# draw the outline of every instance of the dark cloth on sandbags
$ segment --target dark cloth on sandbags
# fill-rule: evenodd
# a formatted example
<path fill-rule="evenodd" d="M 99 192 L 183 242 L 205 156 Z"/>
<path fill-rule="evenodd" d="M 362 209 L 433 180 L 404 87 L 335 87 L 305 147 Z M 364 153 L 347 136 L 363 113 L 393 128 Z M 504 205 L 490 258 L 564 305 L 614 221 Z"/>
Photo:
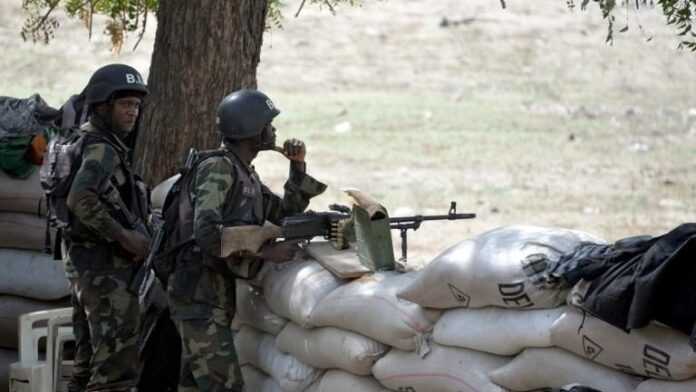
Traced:
<path fill-rule="evenodd" d="M 27 98 L 23 99 L 4 96 L 0 97 L 0 139 L 13 136 L 32 136 L 40 133 L 47 127 L 53 125 L 56 120 L 60 117 L 60 111 L 53 108 L 46 103 L 37 93 Z"/>
<path fill-rule="evenodd" d="M 57 301 L 39 301 L 16 296 L 0 295 L 0 347 L 5 348 L 14 349 L 18 348 L 19 317 L 24 314 L 42 310 L 62 308 L 70 306 L 70 302 L 66 299 Z"/>
<path fill-rule="evenodd" d="M 567 268 L 562 275 L 573 283 L 583 279 L 591 282 L 588 290 L 582 301 L 582 307 L 595 316 L 619 328 L 627 330 L 645 327 L 650 321 L 655 320 L 691 335 L 691 346 L 696 349 L 696 287 L 693 280 L 696 275 L 696 263 L 692 262 L 696 254 L 696 223 L 686 223 L 661 236 L 655 237 L 632 237 L 617 242 L 611 246 L 591 248 L 580 246 L 576 253 L 568 255 L 564 263 L 575 268 Z"/>

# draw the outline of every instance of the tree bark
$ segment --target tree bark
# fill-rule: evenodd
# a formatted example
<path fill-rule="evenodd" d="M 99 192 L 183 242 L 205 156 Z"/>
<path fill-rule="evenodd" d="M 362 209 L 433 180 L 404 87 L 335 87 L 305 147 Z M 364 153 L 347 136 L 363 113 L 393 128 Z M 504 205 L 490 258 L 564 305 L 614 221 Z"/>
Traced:
<path fill-rule="evenodd" d="M 151 94 L 146 101 L 136 149 L 136 168 L 150 185 L 156 184 L 173 174 L 179 168 L 189 148 L 207 149 L 216 147 L 220 141 L 215 124 L 217 105 L 224 96 L 238 88 L 256 88 L 256 69 L 259 62 L 268 4 L 268 0 L 160 0 L 157 14 L 158 24 L 148 81 Z"/>

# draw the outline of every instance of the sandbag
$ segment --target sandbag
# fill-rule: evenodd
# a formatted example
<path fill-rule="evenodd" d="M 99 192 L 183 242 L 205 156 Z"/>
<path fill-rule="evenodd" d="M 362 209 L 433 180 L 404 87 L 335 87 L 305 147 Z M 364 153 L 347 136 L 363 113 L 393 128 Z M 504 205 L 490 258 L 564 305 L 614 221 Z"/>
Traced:
<path fill-rule="evenodd" d="M 276 381 L 252 365 L 246 365 L 241 367 L 242 376 L 244 381 L 244 385 L 243 392 L 282 392 L 281 388 Z"/>
<path fill-rule="evenodd" d="M 163 208 L 166 197 L 173 184 L 180 178 L 180 174 L 177 174 L 168 178 L 156 186 L 151 192 L 151 205 L 153 210 L 161 210 Z"/>
<path fill-rule="evenodd" d="M 20 213 L 10 213 L 4 212 L 0 214 L 0 248 L 14 248 L 41 251 L 45 249 L 46 245 L 46 219 L 35 215 Z"/>
<path fill-rule="evenodd" d="M 340 370 L 331 370 L 326 372 L 322 378 L 316 382 L 312 392 L 380 392 L 387 391 L 372 377 L 357 376 Z"/>
<path fill-rule="evenodd" d="M 433 333 L 433 340 L 440 344 L 472 349 L 500 355 L 514 355 L 529 347 L 551 347 L 551 325 L 563 314 L 564 308 L 531 310 L 527 311 L 492 308 L 479 309 L 455 309 L 445 312 L 435 326 Z"/>
<path fill-rule="evenodd" d="M 266 269 L 263 284 L 263 291 L 270 309 L 277 314 L 291 320 L 304 327 L 310 327 L 309 319 L 310 315 L 317 304 L 330 293 L 345 282 L 335 277 L 314 260 L 298 260 L 281 264 L 274 264 Z"/>
<path fill-rule="evenodd" d="M 351 332 L 331 327 L 309 329 L 304 329 L 293 323 L 289 323 L 276 338 L 276 344 L 281 351 L 292 355 L 304 363 L 315 368 L 325 369 L 338 368 L 357 375 L 371 375 L 371 369 L 375 362 L 388 351 L 388 347 L 367 337 Z"/>
<path fill-rule="evenodd" d="M 637 377 L 630 376 L 584 359 L 558 348 L 530 348 L 525 350 L 511 362 L 505 366 L 490 372 L 490 379 L 497 384 L 513 391 L 527 391 L 545 388 L 556 388 L 575 383 L 608 392 L 632 392 L 641 380 Z"/>
<path fill-rule="evenodd" d="M 321 372 L 304 364 L 292 356 L 280 352 L 276 346 L 274 337 L 245 326 L 235 336 L 234 342 L 240 365 L 253 365 L 260 369 L 273 378 L 285 392 L 297 392 L 302 391 L 310 385 L 320 376 Z"/>
<path fill-rule="evenodd" d="M 477 308 L 489 306 L 523 309 L 554 308 L 564 303 L 568 288 L 560 280 L 552 279 L 545 275 L 558 261 L 562 255 L 571 252 L 582 242 L 599 243 L 603 241 L 585 233 L 572 230 L 531 226 L 506 226 L 489 231 L 454 245 L 438 256 L 419 273 L 418 278 L 399 293 L 400 297 L 426 307 L 439 308 Z"/>
<path fill-rule="evenodd" d="M 692 392 L 696 391 L 696 379 L 692 379 L 690 380 L 677 382 L 671 381 L 665 381 L 653 379 L 648 379 L 638 385 L 634 392 Z"/>
<path fill-rule="evenodd" d="M 381 272 L 361 277 L 333 291 L 318 304 L 312 313 L 310 319 L 310 325 L 340 328 L 358 333 L 388 345 L 407 351 L 414 351 L 423 340 L 425 334 L 431 331 L 434 323 L 431 321 L 432 315 L 417 304 L 396 298 L 397 291 L 415 278 L 414 273 L 402 274 L 394 272 Z"/>
<path fill-rule="evenodd" d="M 45 216 L 47 211 L 45 195 L 40 185 L 39 176 L 39 171 L 35 170 L 27 179 L 19 179 L 11 178 L 0 169 L 0 211 L 11 212 L 18 212 L 32 214 L 39 216 Z"/>
<path fill-rule="evenodd" d="M 644 328 L 632 330 L 628 333 L 586 313 L 574 307 L 568 307 L 565 313 L 556 321 L 551 330 L 551 340 L 553 344 L 598 363 L 632 374 L 668 380 L 683 380 L 696 376 L 696 354 L 689 345 L 689 338 L 686 334 L 668 327 L 653 323 Z"/>
<path fill-rule="evenodd" d="M 232 324 L 239 327 L 235 328 L 239 330 L 243 324 L 276 336 L 289 321 L 271 312 L 260 289 L 250 285 L 246 280 L 237 279 L 236 284 L 236 313 Z"/>
<path fill-rule="evenodd" d="M 69 296 L 69 282 L 65 275 L 65 265 L 63 261 L 53 260 L 52 256 L 42 253 L 11 249 L 0 249 L 0 290 L 0 294 L 12 295 L 41 300 L 55 300 Z"/>
<path fill-rule="evenodd" d="M 19 315 L 42 310 L 61 308 L 70 306 L 69 300 L 51 301 L 38 301 L 20 297 L 12 296 L 0 295 L 0 347 L 13 349 L 17 349 L 18 345 L 18 341 Z"/>
<path fill-rule="evenodd" d="M 9 390 L 9 376 L 10 364 L 18 362 L 19 356 L 17 350 L 0 349 L 0 391 L 5 392 Z"/>
<path fill-rule="evenodd" d="M 435 392 L 503 392 L 504 390 L 490 381 L 487 375 L 491 370 L 501 367 L 508 362 L 509 358 L 494 355 L 461 348 L 450 347 L 433 344 L 430 352 L 424 359 L 414 353 L 394 349 L 376 363 L 373 369 L 374 376 L 382 385 L 392 390 L 402 391 Z"/>

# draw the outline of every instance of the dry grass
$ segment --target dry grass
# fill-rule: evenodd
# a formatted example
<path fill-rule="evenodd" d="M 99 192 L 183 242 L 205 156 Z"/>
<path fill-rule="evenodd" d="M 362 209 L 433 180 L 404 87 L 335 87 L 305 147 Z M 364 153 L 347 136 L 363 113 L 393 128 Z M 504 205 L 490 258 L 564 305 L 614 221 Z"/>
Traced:
<path fill-rule="evenodd" d="M 522 223 L 569 227 L 594 233 L 610 240 L 637 234 L 657 234 L 693 218 L 696 211 L 696 161 L 696 55 L 675 50 L 676 41 L 658 13 L 645 10 L 631 20 L 631 29 L 611 46 L 603 45 L 605 26 L 597 13 L 569 12 L 561 0 L 508 3 L 508 10 L 501 10 L 498 3 L 484 0 L 366 0 L 362 8 L 340 10 L 336 16 L 307 8 L 299 19 L 287 18 L 284 29 L 267 33 L 259 73 L 259 87 L 270 93 L 284 112 L 277 121 L 281 136 L 304 137 L 309 147 L 310 171 L 331 185 L 329 191 L 311 205 L 318 210 L 335 201 L 345 201 L 340 190 L 353 185 L 380 198 L 393 214 L 446 212 L 450 200 L 458 200 L 460 210 L 479 213 L 477 220 L 454 223 L 427 224 L 410 238 L 415 262 L 425 260 L 462 238 L 503 224 Z M 88 43 L 81 28 L 69 22 L 53 46 L 46 47 L 20 43 L 18 1 L 0 2 L 1 94 L 22 96 L 38 91 L 54 104 L 81 87 L 96 66 L 116 60 L 147 68 L 153 36 L 150 32 L 137 53 L 126 52 L 115 60 L 109 53 L 108 39 L 99 34 Z M 268 153 L 256 164 L 266 181 L 279 190 L 286 172 L 282 158 Z M 467 22 L 445 28 L 440 26 L 443 17 Z M 291 15 L 297 2 L 291 2 L 286 15 Z"/>

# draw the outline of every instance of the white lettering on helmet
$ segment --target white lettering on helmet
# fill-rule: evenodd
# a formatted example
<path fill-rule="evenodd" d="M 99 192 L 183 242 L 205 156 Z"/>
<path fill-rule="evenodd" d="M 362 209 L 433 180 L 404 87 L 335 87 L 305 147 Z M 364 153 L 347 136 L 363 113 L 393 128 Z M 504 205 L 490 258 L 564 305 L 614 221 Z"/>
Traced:
<path fill-rule="evenodd" d="M 139 74 L 135 74 L 135 75 L 130 73 L 126 73 L 126 82 L 129 84 L 143 84 L 143 81 L 140 75 Z"/>
<path fill-rule="evenodd" d="M 268 107 L 271 111 L 275 110 L 275 107 L 273 103 L 269 98 L 268 100 L 267 98 L 266 103 Z"/>

